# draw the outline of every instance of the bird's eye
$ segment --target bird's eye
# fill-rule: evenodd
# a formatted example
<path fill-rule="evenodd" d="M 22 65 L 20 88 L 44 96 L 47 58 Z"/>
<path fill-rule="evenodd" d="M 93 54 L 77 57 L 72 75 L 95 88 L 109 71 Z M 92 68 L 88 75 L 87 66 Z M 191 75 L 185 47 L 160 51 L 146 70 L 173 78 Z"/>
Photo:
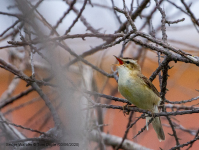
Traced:
<path fill-rule="evenodd" d="M 128 61 L 126 61 L 126 64 L 130 64 L 130 62 Z"/>

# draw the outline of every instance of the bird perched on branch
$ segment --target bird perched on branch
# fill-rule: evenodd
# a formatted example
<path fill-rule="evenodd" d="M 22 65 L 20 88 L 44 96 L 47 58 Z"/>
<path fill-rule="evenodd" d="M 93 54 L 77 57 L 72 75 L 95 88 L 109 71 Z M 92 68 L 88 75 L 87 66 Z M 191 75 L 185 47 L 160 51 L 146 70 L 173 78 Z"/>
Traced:
<path fill-rule="evenodd" d="M 155 113 L 159 113 L 158 105 L 159 107 L 161 100 L 161 98 L 159 93 L 157 90 L 150 80 L 145 77 L 141 72 L 141 69 L 136 60 L 134 60 L 130 58 L 119 58 L 115 56 L 119 63 L 120 64 L 116 64 L 119 75 L 118 84 L 118 89 L 121 94 L 128 100 L 133 104 L 139 108 L 150 111 L 150 112 Z M 155 117 L 152 122 L 153 127 L 157 134 L 159 141 L 165 140 L 165 137 L 163 129 L 161 123 L 160 117 Z M 146 117 L 146 122 L 148 122 L 151 118 L 152 117 Z"/>

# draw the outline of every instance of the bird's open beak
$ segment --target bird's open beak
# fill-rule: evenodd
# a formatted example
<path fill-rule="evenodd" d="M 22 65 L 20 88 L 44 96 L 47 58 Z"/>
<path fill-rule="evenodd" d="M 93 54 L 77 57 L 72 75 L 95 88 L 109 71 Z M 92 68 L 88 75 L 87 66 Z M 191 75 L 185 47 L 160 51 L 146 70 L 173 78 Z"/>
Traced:
<path fill-rule="evenodd" d="M 118 66 L 123 65 L 124 64 L 123 60 L 122 60 L 116 56 L 114 54 L 114 56 L 118 61 L 119 62 Z"/>

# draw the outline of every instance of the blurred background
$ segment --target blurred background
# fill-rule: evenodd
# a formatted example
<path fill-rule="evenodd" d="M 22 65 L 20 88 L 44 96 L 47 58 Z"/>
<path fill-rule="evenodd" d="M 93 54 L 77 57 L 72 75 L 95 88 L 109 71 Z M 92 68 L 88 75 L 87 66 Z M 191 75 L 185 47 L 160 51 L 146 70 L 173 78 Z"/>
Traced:
<path fill-rule="evenodd" d="M 1 22 L 0 27 L 0 58 L 6 62 L 12 65 L 29 77 L 33 77 L 38 80 L 51 83 L 57 86 L 40 86 L 43 92 L 49 99 L 58 114 L 64 129 L 63 139 L 62 143 L 79 143 L 79 147 L 75 146 L 73 147 L 63 146 L 62 149 L 116 149 L 118 145 L 113 145 L 109 142 L 102 140 L 108 135 L 118 136 L 116 140 L 121 141 L 125 133 L 129 119 L 129 115 L 124 115 L 122 110 L 94 107 L 92 102 L 110 105 L 123 106 L 126 104 L 104 98 L 86 94 L 83 90 L 93 91 L 121 98 L 125 98 L 118 91 L 117 79 L 106 76 L 83 61 L 83 63 L 80 58 L 76 59 L 76 54 L 81 56 L 88 62 L 107 73 L 112 74 L 115 69 L 114 65 L 116 61 L 113 55 L 120 56 L 122 48 L 124 57 L 130 57 L 137 60 L 142 68 L 142 72 L 148 79 L 158 67 L 158 61 L 157 52 L 136 44 L 132 40 L 128 42 L 123 49 L 123 42 L 114 45 L 104 49 L 102 45 L 107 45 L 115 41 L 108 37 L 103 37 L 99 38 L 96 34 L 114 34 L 127 20 L 124 14 L 114 11 L 113 6 L 123 9 L 123 1 L 109 0 L 91 0 L 85 1 L 79 0 L 75 1 L 67 0 L 15 0 L 2 0 L 0 3 L 0 18 Z M 46 105 L 38 93 L 33 87 L 27 86 L 27 82 L 18 78 L 10 71 L 0 68 L 0 96 L 1 120 L 5 121 L 43 132 L 47 132 L 56 126 L 53 118 L 53 114 Z M 162 0 L 160 6 L 165 12 L 167 20 L 172 21 L 184 18 L 186 20 L 173 24 L 166 24 L 167 42 L 172 46 L 194 56 L 199 56 L 199 27 L 191 18 L 181 0 L 174 1 Z M 199 69 L 195 64 L 171 61 L 169 65 L 171 68 L 168 72 L 167 90 L 166 99 L 170 101 L 178 101 L 187 100 L 197 97 L 199 88 Z M 166 137 L 165 141 L 159 142 L 151 125 L 149 125 L 149 131 L 145 130 L 133 140 L 133 138 L 144 126 L 146 122 L 145 119 L 141 119 L 129 130 L 127 139 L 142 147 L 134 149 L 169 149 L 176 146 L 176 142 L 172 130 L 166 117 L 161 117 L 164 130 Z M 150 0 L 139 15 L 133 20 L 138 30 L 150 35 L 154 31 L 157 39 L 162 39 L 161 24 L 162 17 L 159 11 L 157 10 L 155 1 Z M 186 143 L 191 140 L 196 136 L 199 125 L 198 114 L 192 114 L 173 116 L 171 118 L 175 125 L 176 134 L 178 135 L 180 144 Z M 42 135 L 37 132 L 33 132 L 19 127 L 15 127 L 21 136 L 4 136 L 10 134 L 1 126 L 1 143 L 5 143 L 11 140 L 31 138 L 36 138 Z M 143 4 L 145 0 L 125 0 L 127 10 L 131 16 Z M 199 14 L 198 10 L 199 2 L 193 0 L 185 0 L 185 2 L 198 20 Z M 196 100 L 189 103 L 176 105 L 180 107 L 188 106 L 197 109 L 199 102 Z M 84 34 L 91 33 L 97 36 L 78 38 L 78 34 Z M 158 75 L 153 82 L 156 88 L 160 91 Z M 75 38 L 65 38 L 53 40 L 53 38 L 64 37 L 67 31 L 67 35 L 75 35 Z M 125 30 L 118 32 L 125 34 L 132 30 L 128 23 Z M 135 112 L 132 117 L 132 122 L 142 114 Z M 190 149 L 198 149 L 199 143 L 197 140 Z M 92 134 L 93 130 L 99 133 L 99 140 Z M 61 149 L 57 145 L 47 149 Z M 0 149 L 12 149 L 13 147 L 4 146 Z M 149 43 L 146 38 L 139 38 L 143 41 Z M 168 108 L 167 111 L 172 111 L 177 110 Z M 28 92 L 20 97 L 23 92 Z M 22 42 L 21 45 L 15 41 Z M 89 50 L 94 51 L 87 54 Z M 30 42 L 32 44 L 22 44 Z M 34 76 L 32 67 L 34 67 Z M 57 133 L 59 138 L 59 132 L 49 134 Z M 158 47 L 154 42 L 153 45 Z M 81 8 L 85 5 L 85 9 Z M 77 22 L 73 21 L 77 18 Z M 39 42 L 31 42 L 35 40 Z M 11 40 L 11 44 L 7 42 Z"/>

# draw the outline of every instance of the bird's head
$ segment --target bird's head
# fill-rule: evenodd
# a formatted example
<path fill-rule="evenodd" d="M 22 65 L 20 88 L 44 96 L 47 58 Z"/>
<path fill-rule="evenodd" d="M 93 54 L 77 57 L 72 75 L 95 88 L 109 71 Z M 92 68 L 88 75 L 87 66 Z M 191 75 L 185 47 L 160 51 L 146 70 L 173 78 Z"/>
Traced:
<path fill-rule="evenodd" d="M 118 69 L 124 69 L 130 71 L 134 71 L 132 72 L 136 71 L 140 72 L 141 70 L 141 69 L 138 63 L 137 64 L 137 60 L 133 60 L 132 58 L 128 58 L 124 57 L 125 58 L 120 57 L 116 57 L 116 56 L 114 57 L 118 60 L 119 64 L 116 65 Z"/>

